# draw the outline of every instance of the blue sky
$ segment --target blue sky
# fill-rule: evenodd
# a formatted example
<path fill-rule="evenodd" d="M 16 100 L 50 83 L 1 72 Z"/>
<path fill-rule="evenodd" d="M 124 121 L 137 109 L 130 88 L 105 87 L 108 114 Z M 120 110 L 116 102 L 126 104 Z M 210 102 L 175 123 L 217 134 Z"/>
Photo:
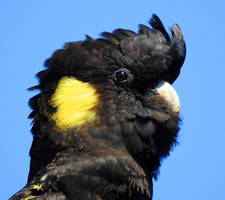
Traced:
<path fill-rule="evenodd" d="M 179 144 L 171 154 L 162 164 L 160 177 L 154 185 L 154 200 L 193 200 L 202 199 L 207 200 L 224 198 L 225 192 L 225 121 L 224 112 L 225 92 L 224 88 L 225 72 L 225 1 L 193 0 L 154 1 L 148 0 L 135 1 L 129 0 L 97 1 L 65 0 L 19 0 L 0 1 L 0 22 L 1 26 L 0 39 L 1 76 L 0 81 L 1 96 L 0 101 L 1 108 L 0 115 L 1 136 L 0 145 L 1 160 L 0 169 L 0 191 L 1 199 L 7 199 L 25 185 L 29 168 L 29 149 L 32 141 L 30 121 L 27 117 L 30 112 L 27 102 L 35 93 L 26 91 L 26 89 L 38 83 L 34 75 L 43 69 L 43 63 L 56 49 L 61 48 L 65 42 L 83 40 L 86 33 L 96 39 L 102 31 L 112 31 L 116 28 L 124 28 L 136 31 L 139 23 L 146 24 L 152 13 L 156 13 L 161 19 L 168 30 L 174 23 L 178 23 L 182 28 L 187 47 L 187 57 L 179 78 L 175 82 L 174 86 L 180 98 L 181 104 L 181 115 L 183 122 L 179 136 Z"/>

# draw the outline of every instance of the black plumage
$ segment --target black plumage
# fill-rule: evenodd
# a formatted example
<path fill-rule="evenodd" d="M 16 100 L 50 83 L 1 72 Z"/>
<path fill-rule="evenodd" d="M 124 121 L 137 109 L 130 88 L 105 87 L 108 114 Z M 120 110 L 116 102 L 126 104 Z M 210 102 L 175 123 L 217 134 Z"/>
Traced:
<path fill-rule="evenodd" d="M 102 33 L 103 38 L 95 40 L 88 36 L 85 41 L 66 43 L 64 49 L 57 50 L 45 63 L 46 69 L 38 73 L 39 85 L 32 88 L 41 90 L 39 94 L 30 99 L 30 105 L 33 110 L 29 117 L 33 119 L 32 133 L 34 137 L 30 152 L 31 160 L 28 182 L 24 188 L 13 196 L 11 200 L 27 199 L 50 200 L 73 200 L 120 200 L 124 199 L 145 200 L 152 198 L 152 179 L 157 177 L 161 159 L 168 155 L 171 149 L 176 142 L 180 119 L 178 113 L 174 112 L 169 102 L 153 90 L 159 82 L 166 81 L 172 84 L 178 76 L 185 57 L 186 48 L 181 30 L 177 24 L 171 29 L 172 37 L 169 36 L 159 18 L 154 14 L 150 22 L 151 27 L 140 25 L 138 34 L 130 30 L 118 29 L 111 33 L 106 32 Z M 57 124 L 51 117 L 58 110 L 50 102 L 62 77 L 73 77 L 82 82 L 91 84 L 96 90 L 100 100 L 99 104 L 95 109 L 99 119 L 94 124 L 85 124 L 79 127 L 75 127 L 64 130 L 57 128 Z"/>

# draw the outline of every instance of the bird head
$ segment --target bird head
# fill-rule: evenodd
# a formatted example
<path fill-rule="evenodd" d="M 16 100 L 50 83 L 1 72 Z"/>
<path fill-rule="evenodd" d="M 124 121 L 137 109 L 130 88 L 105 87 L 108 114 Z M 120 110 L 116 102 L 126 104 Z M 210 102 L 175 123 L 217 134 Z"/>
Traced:
<path fill-rule="evenodd" d="M 129 30 L 117 29 L 113 33 L 105 32 L 102 33 L 102 38 L 96 40 L 87 35 L 86 41 L 66 43 L 63 49 L 57 50 L 45 63 L 46 69 L 38 73 L 39 85 L 32 89 L 38 89 L 42 92 L 30 99 L 30 105 L 33 111 L 29 117 L 34 118 L 33 132 L 35 137 L 41 137 L 46 134 L 51 138 L 60 133 L 60 141 L 55 143 L 66 146 L 67 142 L 64 139 L 64 135 L 85 134 L 91 137 L 99 139 L 108 144 L 119 146 L 129 152 L 139 160 L 143 160 L 146 155 L 146 154 L 160 156 L 167 155 L 171 146 L 176 140 L 176 136 L 178 129 L 180 105 L 178 96 L 171 85 L 177 78 L 185 58 L 185 54 L 186 50 L 182 32 L 178 25 L 174 25 L 171 30 L 171 38 L 168 34 L 159 18 L 154 14 L 150 21 L 150 28 L 141 24 L 138 33 Z M 147 152 L 144 155 L 140 153 Z"/>

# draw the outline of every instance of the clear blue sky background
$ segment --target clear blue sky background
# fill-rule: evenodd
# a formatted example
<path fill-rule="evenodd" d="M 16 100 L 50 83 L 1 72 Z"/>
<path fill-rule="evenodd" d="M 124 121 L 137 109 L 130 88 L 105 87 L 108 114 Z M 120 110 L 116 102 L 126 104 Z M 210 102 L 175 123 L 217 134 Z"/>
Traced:
<path fill-rule="evenodd" d="M 106 1 L 94 0 L 90 1 L 72 0 L 8 0 L 0 2 L 0 58 L 1 62 L 0 71 L 0 106 L 0 125 L 1 129 L 0 146 L 0 199 L 7 199 L 25 185 L 29 168 L 29 150 L 32 139 L 30 132 L 31 120 L 26 119 L 30 111 L 27 102 L 35 93 L 26 91 L 28 87 L 35 85 L 37 81 L 34 75 L 43 68 L 43 63 L 46 58 L 50 57 L 54 50 L 61 48 L 65 42 L 83 40 L 86 33 L 95 38 L 103 31 L 112 31 L 117 27 L 130 29 L 137 31 L 138 23 L 146 24 L 152 13 L 159 15 L 167 30 L 175 23 L 179 24 L 183 31 L 187 46 L 187 57 L 179 78 L 174 85 L 180 97 L 182 109 L 181 114 L 183 121 L 179 137 L 180 143 L 162 165 L 160 178 L 154 185 L 154 200 L 200 200 L 224 199 L 225 193 L 225 113 L 224 105 L 225 101 L 224 83 L 225 79 L 225 0 L 214 1 L 210 0 L 174 0 L 170 1 L 162 0 L 153 1 L 149 0 L 120 0 Z"/>

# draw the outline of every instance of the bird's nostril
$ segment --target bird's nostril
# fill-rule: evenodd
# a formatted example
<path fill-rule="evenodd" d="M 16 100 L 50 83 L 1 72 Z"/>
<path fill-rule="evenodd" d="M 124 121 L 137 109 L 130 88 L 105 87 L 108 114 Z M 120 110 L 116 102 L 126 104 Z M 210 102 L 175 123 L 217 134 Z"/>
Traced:
<path fill-rule="evenodd" d="M 145 93 L 144 96 L 150 96 L 159 94 L 157 90 L 155 89 L 148 88 Z"/>

